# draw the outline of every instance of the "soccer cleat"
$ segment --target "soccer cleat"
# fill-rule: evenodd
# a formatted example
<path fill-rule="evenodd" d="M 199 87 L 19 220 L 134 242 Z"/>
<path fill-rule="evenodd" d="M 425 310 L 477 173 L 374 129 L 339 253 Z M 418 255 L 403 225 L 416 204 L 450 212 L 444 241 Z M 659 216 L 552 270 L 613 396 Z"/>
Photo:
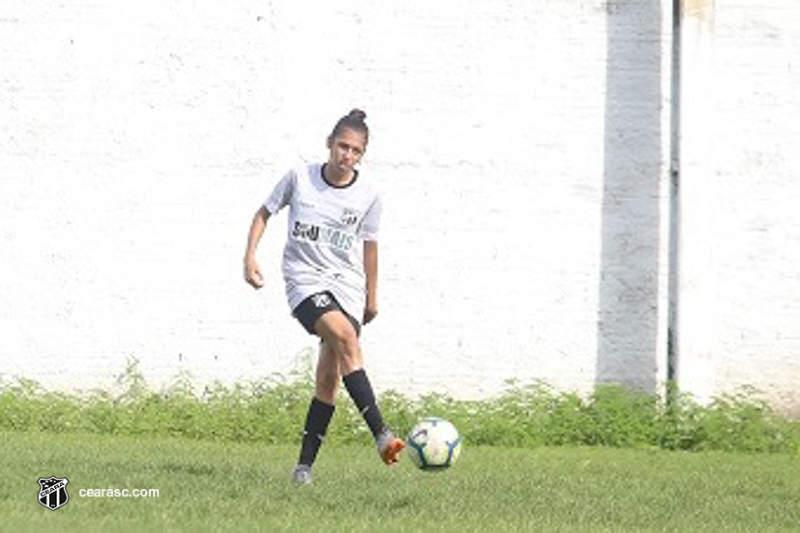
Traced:
<path fill-rule="evenodd" d="M 292 477 L 292 484 L 296 486 L 312 485 L 311 467 L 307 465 L 298 464 L 293 472 Z"/>
<path fill-rule="evenodd" d="M 380 434 L 377 439 L 377 443 L 378 451 L 384 463 L 390 465 L 398 462 L 400 453 L 406 445 L 403 440 L 395 437 L 391 431 L 387 429 Z"/>

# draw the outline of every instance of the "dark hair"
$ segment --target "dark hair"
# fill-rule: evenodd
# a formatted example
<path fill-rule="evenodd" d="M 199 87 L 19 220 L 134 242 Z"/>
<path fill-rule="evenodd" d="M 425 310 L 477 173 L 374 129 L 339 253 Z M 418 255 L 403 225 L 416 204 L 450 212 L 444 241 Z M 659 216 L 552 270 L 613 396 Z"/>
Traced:
<path fill-rule="evenodd" d="M 332 131 L 329 137 L 329 142 L 338 136 L 345 129 L 350 129 L 364 134 L 365 138 L 365 144 L 367 144 L 369 137 L 369 129 L 365 122 L 366 116 L 365 112 L 357 108 L 351 110 L 348 114 L 339 119 Z"/>

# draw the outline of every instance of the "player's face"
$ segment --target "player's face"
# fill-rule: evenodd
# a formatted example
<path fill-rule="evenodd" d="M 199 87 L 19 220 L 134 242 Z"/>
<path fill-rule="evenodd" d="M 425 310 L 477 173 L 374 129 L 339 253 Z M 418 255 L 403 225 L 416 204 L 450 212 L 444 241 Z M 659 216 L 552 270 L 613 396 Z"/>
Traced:
<path fill-rule="evenodd" d="M 345 128 L 334 138 L 330 140 L 329 145 L 330 153 L 329 164 L 337 169 L 341 174 L 349 174 L 361 160 L 366 148 L 366 140 L 365 135 L 361 132 Z"/>

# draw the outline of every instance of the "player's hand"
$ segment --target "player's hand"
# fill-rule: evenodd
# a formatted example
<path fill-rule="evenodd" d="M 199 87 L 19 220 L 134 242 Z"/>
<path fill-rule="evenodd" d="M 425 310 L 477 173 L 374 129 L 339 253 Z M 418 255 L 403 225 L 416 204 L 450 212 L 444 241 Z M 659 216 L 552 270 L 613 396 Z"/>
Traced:
<path fill-rule="evenodd" d="M 246 281 L 257 290 L 263 287 L 264 281 L 259 266 L 255 260 L 250 260 L 245 262 L 244 275 Z"/>
<path fill-rule="evenodd" d="M 363 324 L 365 325 L 374 320 L 378 313 L 377 306 L 368 304 L 364 311 Z"/>

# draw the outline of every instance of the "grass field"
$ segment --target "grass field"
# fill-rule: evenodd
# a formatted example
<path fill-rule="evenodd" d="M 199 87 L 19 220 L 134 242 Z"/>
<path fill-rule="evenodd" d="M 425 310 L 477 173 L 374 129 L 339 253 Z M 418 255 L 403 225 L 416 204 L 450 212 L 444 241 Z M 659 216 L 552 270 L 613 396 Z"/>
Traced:
<path fill-rule="evenodd" d="M 790 454 L 754 454 L 589 447 L 545 447 L 530 449 L 467 446 L 458 464 L 448 472 L 432 474 L 416 471 L 407 460 L 392 469 L 383 466 L 370 446 L 327 444 L 320 454 L 313 487 L 293 488 L 287 480 L 297 452 L 296 446 L 204 441 L 165 437 L 13 432 L 0 432 L 2 475 L 0 490 L 0 529 L 4 531 L 306 531 L 580 531 L 592 532 L 703 531 L 800 531 L 800 459 Z M 38 477 L 68 477 L 69 503 L 54 512 L 37 503 Z M 79 497 L 80 489 L 159 489 L 158 498 Z"/>

